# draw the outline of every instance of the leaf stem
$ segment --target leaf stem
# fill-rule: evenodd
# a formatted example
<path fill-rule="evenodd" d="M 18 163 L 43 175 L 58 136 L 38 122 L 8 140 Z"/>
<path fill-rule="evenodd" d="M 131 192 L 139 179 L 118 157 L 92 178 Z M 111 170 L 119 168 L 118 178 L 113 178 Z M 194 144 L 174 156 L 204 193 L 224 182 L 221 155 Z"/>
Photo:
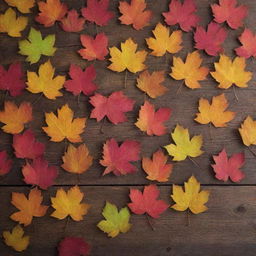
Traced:
<path fill-rule="evenodd" d="M 233 92 L 235 97 L 238 102 L 239 100 L 239 99 L 237 95 L 236 90 L 233 84 L 232 88 L 233 86 Z"/>
<path fill-rule="evenodd" d="M 202 167 L 194 160 L 189 156 L 188 155 L 189 160 L 197 167 L 201 170 L 203 171 Z"/>
<path fill-rule="evenodd" d="M 248 146 L 247 145 L 248 150 L 252 153 L 254 157 L 256 157 L 256 153 Z"/>
<path fill-rule="evenodd" d="M 155 231 L 155 229 L 151 221 L 149 216 L 146 214 L 146 216 L 148 223 L 152 230 L 153 231 Z"/>
<path fill-rule="evenodd" d="M 124 88 L 128 87 L 127 86 L 127 68 L 125 71 L 125 77 L 124 84 Z"/>

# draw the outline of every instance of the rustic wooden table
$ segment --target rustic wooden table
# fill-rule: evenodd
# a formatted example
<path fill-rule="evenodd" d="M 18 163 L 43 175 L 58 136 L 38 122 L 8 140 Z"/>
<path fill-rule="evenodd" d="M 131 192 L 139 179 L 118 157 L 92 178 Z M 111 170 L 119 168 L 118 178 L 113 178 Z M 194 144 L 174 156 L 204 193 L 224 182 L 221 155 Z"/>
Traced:
<path fill-rule="evenodd" d="M 256 256 L 256 159 L 248 149 L 243 145 L 237 129 L 248 114 L 256 118 L 256 90 L 254 77 L 246 89 L 236 89 L 237 101 L 232 88 L 224 91 L 216 88 L 217 84 L 210 76 L 202 84 L 202 89 L 191 90 L 183 86 L 180 93 L 176 94 L 181 81 L 174 81 L 169 76 L 173 56 L 167 53 L 167 57 L 148 57 L 146 63 L 150 71 L 166 70 L 165 86 L 169 88 L 168 94 L 151 101 L 158 107 L 170 107 L 173 111 L 172 116 L 167 123 L 168 129 L 171 133 L 177 123 L 190 129 L 192 134 L 202 134 L 204 139 L 203 149 L 206 153 L 195 159 L 203 170 L 199 169 L 189 159 L 174 164 L 174 170 L 169 181 L 158 185 L 161 191 L 161 198 L 170 203 L 171 184 L 182 184 L 193 174 L 203 185 L 203 189 L 208 189 L 211 193 L 207 212 L 196 215 L 179 212 L 169 209 L 158 219 L 152 221 L 154 232 L 150 227 L 145 216 L 132 215 L 131 220 L 133 226 L 130 232 L 111 239 L 95 226 L 102 218 L 101 212 L 107 200 L 121 207 L 125 206 L 129 200 L 128 196 L 130 187 L 140 188 L 149 183 L 138 161 L 137 165 L 139 170 L 136 174 L 118 177 L 111 175 L 102 176 L 103 168 L 98 161 L 102 156 L 102 145 L 108 139 L 113 137 L 120 141 L 131 138 L 141 142 L 143 156 L 149 156 L 163 146 L 170 143 L 170 135 L 149 137 L 141 132 L 134 125 L 145 96 L 135 86 L 137 75 L 128 72 L 126 89 L 124 86 L 125 73 L 116 73 L 107 69 L 108 61 L 95 61 L 99 93 L 106 94 L 123 89 L 127 95 L 136 101 L 135 110 L 127 114 L 129 121 L 117 126 L 105 121 L 102 134 L 100 131 L 101 123 L 97 123 L 94 119 L 89 119 L 83 138 L 95 160 L 93 166 L 77 180 L 77 176 L 64 172 L 61 168 L 55 186 L 44 192 L 45 204 L 50 204 L 49 197 L 55 195 L 56 190 L 62 186 L 65 190 L 77 183 L 85 194 L 85 201 L 93 206 L 82 222 L 70 221 L 66 227 L 66 220 L 57 220 L 49 216 L 52 210 L 48 209 L 48 214 L 41 218 L 34 218 L 33 224 L 24 229 L 31 238 L 30 247 L 24 253 L 16 253 L 0 241 L 0 256 L 16 255 L 37 256 L 48 256 L 57 255 L 56 245 L 64 236 L 82 236 L 92 245 L 91 255 L 98 256 L 140 256 L 144 255 L 153 256 L 175 255 L 206 256 Z M 67 102 L 74 111 L 76 116 L 88 116 L 92 108 L 85 96 L 78 98 L 63 90 L 64 96 L 53 101 L 42 97 L 33 106 L 34 121 L 29 124 L 40 141 L 46 143 L 47 149 L 45 157 L 50 163 L 59 166 L 63 163 L 61 159 L 65 148 L 65 143 L 52 143 L 40 127 L 45 125 L 44 112 L 54 111 Z M 109 46 L 118 46 L 130 36 L 139 44 L 140 49 L 146 48 L 145 38 L 152 36 L 151 31 L 159 21 L 163 22 L 162 12 L 168 10 L 168 0 L 147 0 L 148 6 L 154 14 L 150 25 L 141 31 L 136 31 L 129 26 L 121 25 L 118 20 L 118 0 L 111 0 L 110 5 L 116 16 L 107 27 L 98 27 L 98 32 L 104 31 L 109 38 Z M 81 33 L 67 33 L 61 30 L 57 24 L 47 29 L 33 21 L 37 11 L 29 15 L 31 26 L 41 31 L 44 35 L 56 33 L 56 45 L 58 49 L 54 57 L 50 58 L 58 73 L 66 75 L 71 63 L 85 67 L 91 63 L 81 59 L 77 52 L 81 47 L 79 37 Z M 193 121 L 200 97 L 210 98 L 224 92 L 230 103 L 230 110 L 237 112 L 235 119 L 225 128 L 212 128 L 211 132 L 208 125 L 201 125 Z M 21 170 L 22 160 L 14 159 L 14 166 L 9 174 L 0 180 L 0 232 L 12 229 L 15 223 L 8 218 L 16 209 L 10 204 L 11 192 L 28 192 L 31 187 L 23 184 Z M 224 146 L 229 154 L 244 151 L 246 158 L 246 164 L 243 169 L 246 176 L 244 180 L 238 184 L 228 182 L 224 183 L 216 180 L 210 166 L 213 162 L 212 155 L 220 152 Z M 8 37 L 6 34 L 0 34 L 0 64 L 7 66 L 16 61 L 22 61 L 24 70 L 36 71 L 39 65 L 47 60 L 46 56 L 41 58 L 40 62 L 30 66 L 18 52 L 18 39 Z M 235 30 L 228 29 L 228 38 L 224 44 L 224 52 L 233 58 L 235 48 L 239 46 L 238 37 L 244 29 Z M 204 27 L 213 19 L 209 4 L 217 1 L 197 0 L 198 12 Z M 240 2 L 249 6 L 249 14 L 244 25 L 255 31 L 256 0 L 245 0 Z M 25 101 L 34 102 L 39 96 L 26 91 L 21 96 L 13 98 L 1 92 L 1 108 L 3 105 L 3 99 L 18 102 Z M 177 55 L 185 57 L 187 53 L 193 51 L 193 38 L 191 33 L 183 33 L 184 47 Z M 0 150 L 5 149 L 12 155 L 12 136 L 0 130 Z M 213 62 L 218 60 L 218 57 L 211 57 L 201 52 L 204 59 L 204 65 L 213 70 Z M 79 9 L 85 4 L 83 0 L 65 0 L 69 7 Z M 95 25 L 87 24 L 81 34 L 96 35 Z M 253 72 L 256 68 L 256 60 L 249 59 L 247 63 L 249 71 Z M 4 1 L 0 0 L 0 12 L 6 11 L 7 6 Z M 27 36 L 30 26 L 23 33 L 23 38 Z"/>

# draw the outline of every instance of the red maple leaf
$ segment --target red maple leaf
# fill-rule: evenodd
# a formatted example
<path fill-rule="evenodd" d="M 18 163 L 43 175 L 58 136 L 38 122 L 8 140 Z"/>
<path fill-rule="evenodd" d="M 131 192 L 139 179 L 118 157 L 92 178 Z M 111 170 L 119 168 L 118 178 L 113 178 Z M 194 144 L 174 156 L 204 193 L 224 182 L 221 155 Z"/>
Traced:
<path fill-rule="evenodd" d="M 34 159 L 32 163 L 27 162 L 25 166 L 23 166 L 22 171 L 24 178 L 25 183 L 27 184 L 36 185 L 43 189 L 47 189 L 48 187 L 53 185 L 54 181 L 58 174 L 57 168 L 54 166 L 48 166 L 48 162 L 44 159 L 40 157 L 35 159 Z"/>
<path fill-rule="evenodd" d="M 105 116 L 108 117 L 109 121 L 113 123 L 114 124 L 116 124 L 127 121 L 127 119 L 124 113 L 130 111 L 132 111 L 135 101 L 130 99 L 126 96 L 124 95 L 122 91 L 117 91 L 119 92 L 114 92 L 108 97 L 106 97 L 98 93 L 91 97 L 90 98 L 90 103 L 95 107 L 92 111 L 90 117 L 92 118 L 96 118 L 98 122 L 104 118 Z"/>
<path fill-rule="evenodd" d="M 67 17 L 63 18 L 61 21 L 61 27 L 64 31 L 69 32 L 79 32 L 84 29 L 83 28 L 85 21 L 85 19 L 84 18 L 80 18 L 78 13 L 75 9 L 71 10 L 67 13 Z"/>
<path fill-rule="evenodd" d="M 73 64 L 71 64 L 70 67 L 69 74 L 72 79 L 65 82 L 64 87 L 65 87 L 67 91 L 71 92 L 75 95 L 79 95 L 82 91 L 86 96 L 90 95 L 97 89 L 97 85 L 93 82 L 96 78 L 96 73 L 95 69 L 93 65 L 88 66 L 84 71 L 80 67 Z"/>
<path fill-rule="evenodd" d="M 105 167 L 107 167 L 104 172 L 103 175 L 107 174 L 111 172 L 118 176 L 136 172 L 137 168 L 129 162 L 134 161 L 139 161 L 140 146 L 139 142 L 128 140 L 124 141 L 119 147 L 115 139 L 111 139 L 106 141 L 103 148 L 103 160 L 100 160 L 100 164 Z"/>
<path fill-rule="evenodd" d="M 247 29 L 246 28 L 240 37 L 239 38 L 240 43 L 241 41 L 242 46 L 235 49 L 237 55 L 246 58 L 252 57 L 256 57 L 256 35 L 253 34 L 251 30 Z"/>
<path fill-rule="evenodd" d="M 31 130 L 27 130 L 22 134 L 15 134 L 13 137 L 13 147 L 15 151 L 16 152 L 14 152 L 17 158 L 21 158 L 34 159 L 43 155 L 45 151 L 45 145 L 42 143 L 37 141 L 34 134 Z"/>
<path fill-rule="evenodd" d="M 243 5 L 237 6 L 237 1 L 235 0 L 219 0 L 219 5 L 217 4 L 212 4 L 211 6 L 213 13 L 214 17 L 214 21 L 218 23 L 222 23 L 226 21 L 228 24 L 232 29 L 236 29 L 242 26 L 243 26 L 243 19 L 247 16 L 248 10 L 247 6 Z"/>
<path fill-rule="evenodd" d="M 181 29 L 184 31 L 188 32 L 188 31 L 192 30 L 193 27 L 196 27 L 199 21 L 199 17 L 195 14 L 196 10 L 196 6 L 193 0 L 185 0 L 183 4 L 180 1 L 176 0 L 172 0 L 169 5 L 169 12 L 165 12 L 161 14 L 165 17 L 165 21 L 168 25 L 172 25 L 179 24 Z"/>
<path fill-rule="evenodd" d="M 58 247 L 59 256 L 85 256 L 89 255 L 90 249 L 91 249 L 90 246 L 84 239 L 76 237 L 65 237 L 60 243 Z"/>
<path fill-rule="evenodd" d="M 96 35 L 95 39 L 92 37 L 88 35 L 81 35 L 80 38 L 82 44 L 84 48 L 79 50 L 78 52 L 82 57 L 84 59 L 89 60 L 89 61 L 98 59 L 99 60 L 104 60 L 106 55 L 108 54 L 108 47 L 107 49 L 108 44 L 108 40 L 107 36 L 103 33 L 101 33 Z"/>
<path fill-rule="evenodd" d="M 222 48 L 222 44 L 225 40 L 227 36 L 227 34 L 226 30 L 219 25 L 219 24 L 212 22 L 208 25 L 207 31 L 202 27 L 198 26 L 194 34 L 194 39 L 196 43 L 195 48 L 202 50 L 205 50 L 207 54 L 213 56 L 217 56 L 223 50 Z"/>
<path fill-rule="evenodd" d="M 156 185 L 149 185 L 144 187 L 144 189 L 143 194 L 140 190 L 136 189 L 130 189 L 130 193 L 129 196 L 131 200 L 131 203 L 127 204 L 133 213 L 141 215 L 146 213 L 152 217 L 155 218 L 159 218 L 160 216 L 169 206 L 165 201 L 156 199 L 159 197 L 160 192 L 157 187 Z"/>
<path fill-rule="evenodd" d="M 13 161 L 10 159 L 9 159 L 6 151 L 0 151 L 0 176 L 3 175 L 4 175 L 10 172 L 12 165 Z"/>
<path fill-rule="evenodd" d="M 93 22 L 100 26 L 106 26 L 110 19 L 111 19 L 114 17 L 114 13 L 109 11 L 108 12 L 109 0 L 87 0 L 87 7 L 81 9 L 82 14 L 88 21 Z"/>
<path fill-rule="evenodd" d="M 244 177 L 244 173 L 239 169 L 244 165 L 245 161 L 244 153 L 240 153 L 234 154 L 228 159 L 227 153 L 226 152 L 224 148 L 217 156 L 213 156 L 215 163 L 216 164 L 212 165 L 213 168 L 215 173 L 216 173 L 215 177 L 220 180 L 227 181 L 229 177 L 233 182 L 237 182 L 241 181 Z"/>
<path fill-rule="evenodd" d="M 0 90 L 5 90 L 9 91 L 11 96 L 17 96 L 21 94 L 26 86 L 24 79 L 23 80 L 24 75 L 22 71 L 22 68 L 20 63 L 14 63 L 9 66 L 8 70 L 5 70 L 3 66 L 0 66 Z"/>

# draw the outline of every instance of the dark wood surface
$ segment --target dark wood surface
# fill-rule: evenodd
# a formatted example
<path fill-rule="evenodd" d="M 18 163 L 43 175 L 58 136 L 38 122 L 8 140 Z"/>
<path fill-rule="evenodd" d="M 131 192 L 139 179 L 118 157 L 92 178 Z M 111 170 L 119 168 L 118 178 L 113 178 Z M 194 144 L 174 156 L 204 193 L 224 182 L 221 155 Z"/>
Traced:
<path fill-rule="evenodd" d="M 208 211 L 197 216 L 190 214 L 176 212 L 168 209 L 159 220 L 153 221 L 154 232 L 150 227 L 145 216 L 132 216 L 131 221 L 133 225 L 131 231 L 111 240 L 95 226 L 102 219 L 101 211 L 107 199 L 122 208 L 128 201 L 129 187 L 150 184 L 138 161 L 136 164 L 139 170 L 136 174 L 119 177 L 111 175 L 101 176 L 104 169 L 98 162 L 102 155 L 102 146 L 106 140 L 113 137 L 121 142 L 126 139 L 132 139 L 142 142 L 142 156 L 150 156 L 158 149 L 171 142 L 170 134 L 159 137 L 145 135 L 135 127 L 134 123 L 137 118 L 139 109 L 145 99 L 145 95 L 135 87 L 137 74 L 127 73 L 127 85 L 124 89 L 125 72 L 117 73 L 107 69 L 108 61 L 93 61 L 97 71 L 97 81 L 100 93 L 107 95 L 113 91 L 124 90 L 125 94 L 136 101 L 134 111 L 127 114 L 128 122 L 116 126 L 108 122 L 104 123 L 103 134 L 100 130 L 102 123 L 89 118 L 85 131 L 82 136 L 95 160 L 89 171 L 81 175 L 78 182 L 77 176 L 65 172 L 60 168 L 62 156 L 66 147 L 65 143 L 52 143 L 40 127 L 45 126 L 44 113 L 54 111 L 67 102 L 74 111 L 76 117 L 88 117 L 92 108 L 88 102 L 88 97 L 82 96 L 78 98 L 63 90 L 63 96 L 54 101 L 42 97 L 33 107 L 33 121 L 27 126 L 34 130 L 38 139 L 46 144 L 47 148 L 45 156 L 50 163 L 59 166 L 59 174 L 55 186 L 44 192 L 45 202 L 49 204 L 49 197 L 55 194 L 56 189 L 63 186 L 67 189 L 70 185 L 79 184 L 86 195 L 85 201 L 93 205 L 84 221 L 76 223 L 70 220 L 65 230 L 65 221 L 59 221 L 48 216 L 53 209 L 48 210 L 47 216 L 33 220 L 33 224 L 24 230 L 31 236 L 31 243 L 28 250 L 23 253 L 16 253 L 0 242 L 0 256 L 18 255 L 45 256 L 57 255 L 56 246 L 60 239 L 68 235 L 83 236 L 93 247 L 91 255 L 136 256 L 146 255 L 155 256 L 163 255 L 224 256 L 256 255 L 256 159 L 242 143 L 238 130 L 241 122 L 249 115 L 256 117 L 256 98 L 255 75 L 249 83 L 249 87 L 244 89 L 236 88 L 237 102 L 232 88 L 225 90 L 218 89 L 216 83 L 209 75 L 207 80 L 203 81 L 201 89 L 191 90 L 183 86 L 180 93 L 176 94 L 181 82 L 171 79 L 169 75 L 171 68 L 173 54 L 162 57 L 148 56 L 146 63 L 150 71 L 165 70 L 166 76 L 165 84 L 169 91 L 165 95 L 154 100 L 147 99 L 158 107 L 170 107 L 173 111 L 171 118 L 167 123 L 168 131 L 172 131 L 177 123 L 189 129 L 192 135 L 202 134 L 204 139 L 203 149 L 206 153 L 195 159 L 202 169 L 196 167 L 190 160 L 174 163 L 174 170 L 168 182 L 161 184 L 161 197 L 171 204 L 170 196 L 171 184 L 181 184 L 193 174 L 211 193 Z M 81 59 L 77 52 L 81 47 L 79 36 L 85 34 L 96 35 L 96 26 L 86 23 L 85 29 L 80 33 L 67 33 L 61 30 L 57 24 L 50 28 L 46 28 L 34 22 L 36 10 L 30 16 L 30 25 L 22 34 L 25 39 L 31 26 L 41 31 L 43 35 L 55 33 L 57 50 L 55 56 L 50 58 L 58 74 L 66 75 L 71 63 L 86 67 L 92 63 Z M 116 16 L 107 27 L 97 27 L 98 32 L 104 31 L 109 38 L 109 46 L 120 46 L 120 43 L 130 37 L 139 44 L 139 49 L 146 49 L 145 38 L 152 36 L 151 31 L 159 21 L 164 22 L 161 13 L 168 10 L 168 0 L 147 0 L 148 6 L 154 13 L 153 18 L 149 26 L 140 31 L 136 31 L 129 26 L 121 25 L 118 20 L 118 0 L 111 0 L 110 5 Z M 225 128 L 214 128 L 194 122 L 200 96 L 209 99 L 224 92 L 230 103 L 229 109 L 237 113 L 235 119 Z M 14 159 L 14 166 L 9 174 L 0 180 L 0 232 L 13 227 L 15 223 L 8 218 L 16 209 L 10 205 L 11 191 L 29 191 L 29 185 L 25 187 L 20 170 L 25 161 Z M 216 180 L 210 166 L 213 162 L 212 155 L 220 152 L 224 146 L 229 154 L 245 151 L 246 163 L 243 168 L 246 178 L 238 184 L 228 182 L 224 183 Z M 43 56 L 38 64 L 31 65 L 25 62 L 25 57 L 17 54 L 19 40 L 0 33 L 0 64 L 6 66 L 16 61 L 22 61 L 24 70 L 37 71 L 39 65 L 49 59 Z M 224 44 L 224 53 L 234 58 L 234 49 L 240 45 L 237 39 L 244 29 L 232 30 L 228 28 L 228 38 Z M 197 0 L 198 14 L 201 18 L 201 25 L 206 26 L 212 18 L 210 4 L 217 1 Z M 35 102 L 39 96 L 25 91 L 23 95 L 13 98 L 1 91 L 1 109 L 5 100 L 11 100 L 17 103 L 24 101 Z M 249 6 L 249 14 L 244 25 L 254 31 L 255 25 L 256 2 L 252 0 L 239 1 Z M 176 56 L 185 57 L 187 53 L 193 51 L 193 34 L 183 33 L 183 48 Z M 6 149 L 12 157 L 12 136 L 0 131 L 0 150 Z M 200 52 L 204 60 L 203 65 L 213 70 L 213 63 L 219 59 Z M 76 0 L 65 0 L 69 7 L 78 9 L 84 5 L 84 1 Z M 247 62 L 247 70 L 254 72 L 256 65 L 256 61 L 250 58 Z M 7 6 L 4 1 L 0 0 L 0 12 L 6 10 Z M 252 148 L 256 153 L 256 148 Z"/>

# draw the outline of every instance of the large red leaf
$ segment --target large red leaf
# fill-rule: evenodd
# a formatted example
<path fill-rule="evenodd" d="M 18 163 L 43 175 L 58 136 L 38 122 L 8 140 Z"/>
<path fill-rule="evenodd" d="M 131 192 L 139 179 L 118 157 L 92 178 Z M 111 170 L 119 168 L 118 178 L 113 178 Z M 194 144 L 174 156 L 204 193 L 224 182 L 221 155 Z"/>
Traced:
<path fill-rule="evenodd" d="M 10 159 L 9 159 L 6 151 L 0 151 L 0 176 L 3 175 L 4 175 L 10 172 L 12 165 L 13 161 Z"/>

